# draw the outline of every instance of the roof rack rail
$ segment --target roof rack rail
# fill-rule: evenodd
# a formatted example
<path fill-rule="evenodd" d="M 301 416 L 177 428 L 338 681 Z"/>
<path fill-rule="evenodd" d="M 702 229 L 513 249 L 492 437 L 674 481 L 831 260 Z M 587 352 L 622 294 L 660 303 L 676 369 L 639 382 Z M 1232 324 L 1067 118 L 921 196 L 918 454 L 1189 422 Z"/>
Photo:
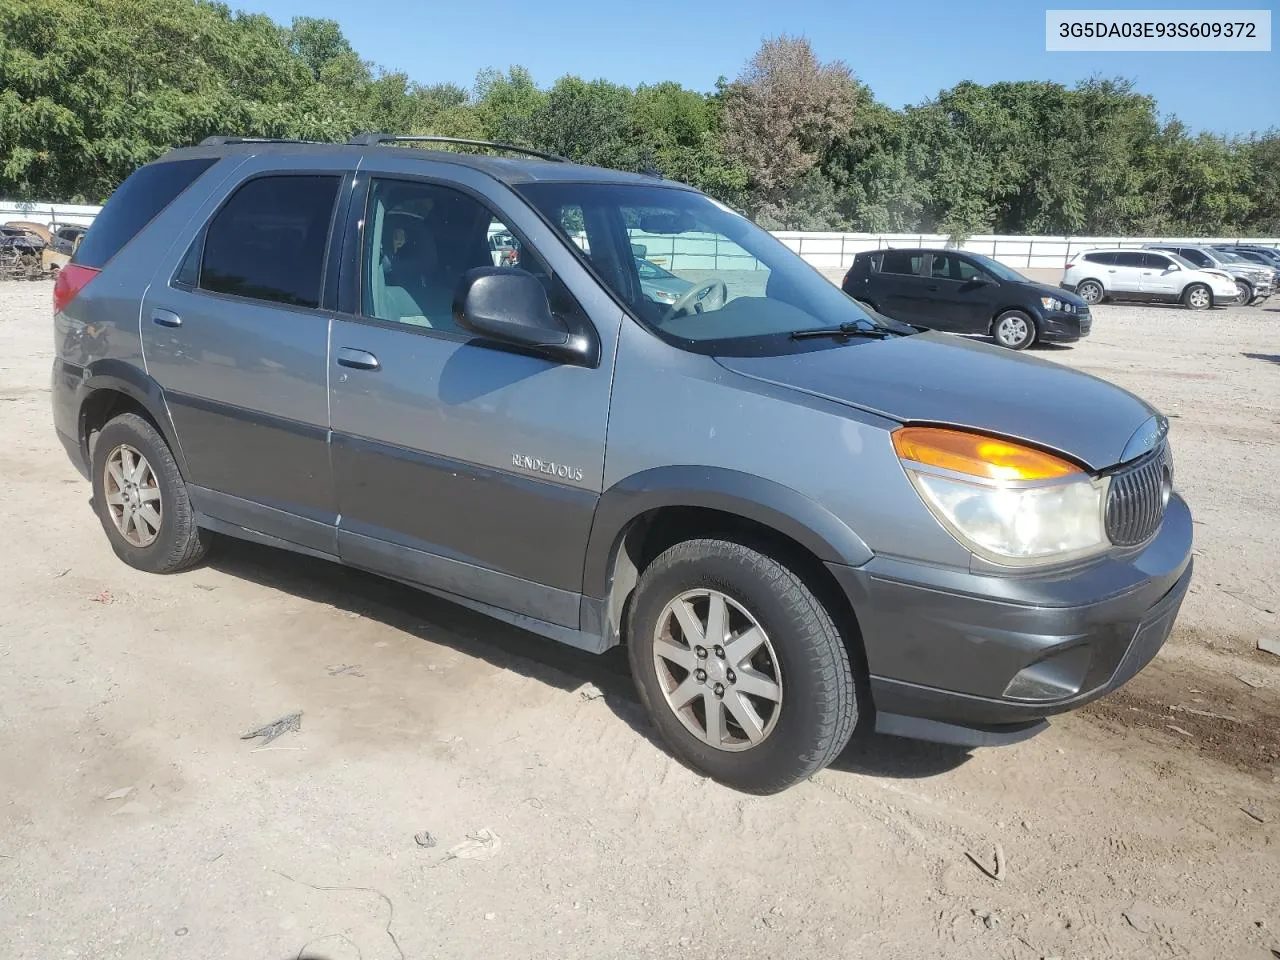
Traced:
<path fill-rule="evenodd" d="M 324 143 L 324 141 L 317 141 L 288 138 L 273 138 L 259 137 L 214 135 L 201 140 L 200 146 L 214 146 L 238 144 L 271 143 L 300 144 L 315 144 Z"/>
<path fill-rule="evenodd" d="M 523 154 L 555 162 L 570 162 L 566 157 L 509 143 L 433 135 L 401 135 L 374 133 L 365 133 L 354 136 L 347 141 L 348 145 L 367 146 L 374 146 L 386 143 L 414 142 L 451 144 L 480 147 Z"/>

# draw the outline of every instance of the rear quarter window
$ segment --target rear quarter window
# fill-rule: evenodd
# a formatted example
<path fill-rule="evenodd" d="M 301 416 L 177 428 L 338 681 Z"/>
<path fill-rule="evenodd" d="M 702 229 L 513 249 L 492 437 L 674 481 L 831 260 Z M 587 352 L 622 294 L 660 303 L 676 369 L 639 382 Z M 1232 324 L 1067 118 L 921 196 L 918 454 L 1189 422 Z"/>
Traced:
<path fill-rule="evenodd" d="M 216 158 L 199 158 L 155 163 L 139 168 L 116 189 L 82 241 L 73 259 L 76 264 L 100 269 L 122 249 L 154 218 L 216 162 Z"/>
<path fill-rule="evenodd" d="M 1113 252 L 1103 252 L 1101 253 L 1089 253 L 1084 256 L 1084 260 L 1091 263 L 1106 265 L 1113 265 L 1117 255 Z"/>

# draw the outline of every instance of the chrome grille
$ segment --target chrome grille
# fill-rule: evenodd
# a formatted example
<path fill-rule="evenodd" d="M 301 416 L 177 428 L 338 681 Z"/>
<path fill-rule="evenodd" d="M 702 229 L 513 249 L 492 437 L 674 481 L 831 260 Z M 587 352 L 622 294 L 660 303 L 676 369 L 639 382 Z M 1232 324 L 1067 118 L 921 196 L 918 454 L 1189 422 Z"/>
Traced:
<path fill-rule="evenodd" d="M 1172 459 L 1167 443 L 1143 459 L 1112 474 L 1107 501 L 1105 518 L 1107 535 L 1113 544 L 1120 546 L 1131 546 L 1143 543 L 1152 537 L 1159 528 L 1172 487 Z"/>

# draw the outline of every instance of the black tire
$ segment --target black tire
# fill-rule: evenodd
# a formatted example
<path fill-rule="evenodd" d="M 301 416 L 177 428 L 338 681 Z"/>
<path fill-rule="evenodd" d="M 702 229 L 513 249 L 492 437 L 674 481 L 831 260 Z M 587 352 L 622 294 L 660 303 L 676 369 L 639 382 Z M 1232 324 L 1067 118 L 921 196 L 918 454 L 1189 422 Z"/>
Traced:
<path fill-rule="evenodd" d="M 1238 278 L 1234 281 L 1237 291 L 1236 304 L 1243 306 L 1249 305 L 1254 297 L 1253 287 L 1246 281 Z"/>
<path fill-rule="evenodd" d="M 645 569 L 637 584 L 628 625 L 628 655 L 639 695 L 661 736 L 673 753 L 690 767 L 736 789 L 757 794 L 774 794 L 826 767 L 850 740 L 860 710 L 848 651 L 830 614 L 798 575 L 772 557 L 739 543 L 714 538 L 685 541 L 666 550 Z M 780 677 L 781 700 L 772 729 L 756 745 L 733 752 L 715 747 L 688 729 L 668 702 L 654 657 L 655 637 L 665 608 L 684 593 L 701 589 L 717 591 L 749 612 L 768 637 Z"/>
<path fill-rule="evenodd" d="M 991 332 L 997 344 L 1013 350 L 1023 350 L 1030 346 L 1037 339 L 1037 330 L 1035 321 L 1025 310 L 1011 309 L 1000 313 L 993 322 Z"/>
<path fill-rule="evenodd" d="M 1184 290 L 1182 298 L 1184 305 L 1193 310 L 1202 310 L 1213 306 L 1213 293 L 1207 285 L 1200 283 L 1192 283 Z"/>
<path fill-rule="evenodd" d="M 93 504 L 115 554 L 131 567 L 148 572 L 164 574 L 177 572 L 199 563 L 207 552 L 212 535 L 198 527 L 186 488 L 175 461 L 164 439 L 152 424 L 138 414 L 126 413 L 114 418 L 106 424 L 96 438 L 92 459 Z M 144 546 L 131 543 L 118 528 L 108 504 L 106 478 L 108 458 L 123 445 L 127 445 L 146 459 L 160 495 L 160 523 L 152 542 Z"/>
<path fill-rule="evenodd" d="M 1105 291 L 1101 283 L 1095 280 L 1087 279 L 1077 285 L 1076 292 L 1085 302 L 1091 306 L 1095 304 L 1100 303 L 1105 299 Z"/>

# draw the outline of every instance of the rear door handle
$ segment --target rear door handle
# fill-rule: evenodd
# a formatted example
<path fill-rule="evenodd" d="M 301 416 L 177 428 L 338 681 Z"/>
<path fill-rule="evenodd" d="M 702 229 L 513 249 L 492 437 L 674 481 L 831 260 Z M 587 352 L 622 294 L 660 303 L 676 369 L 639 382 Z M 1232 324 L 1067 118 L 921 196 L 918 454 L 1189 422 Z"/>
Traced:
<path fill-rule="evenodd" d="M 154 324 L 166 327 L 175 328 L 182 326 L 182 318 L 177 314 L 171 311 L 160 308 L 154 308 L 152 318 Z"/>
<path fill-rule="evenodd" d="M 380 363 L 376 356 L 367 351 L 355 348 L 343 347 L 338 350 L 337 363 L 345 367 L 356 369 L 377 371 L 380 367 Z"/>

